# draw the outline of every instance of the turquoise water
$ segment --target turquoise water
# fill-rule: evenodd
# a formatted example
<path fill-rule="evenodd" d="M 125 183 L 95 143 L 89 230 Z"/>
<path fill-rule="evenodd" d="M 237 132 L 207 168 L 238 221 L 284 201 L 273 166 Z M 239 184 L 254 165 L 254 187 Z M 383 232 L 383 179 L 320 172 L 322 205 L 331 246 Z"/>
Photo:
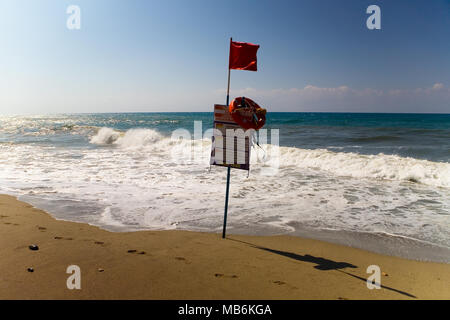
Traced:
<path fill-rule="evenodd" d="M 266 128 L 270 134 L 275 129 L 279 130 L 279 149 L 268 142 L 252 149 L 251 173 L 233 169 L 228 232 L 248 234 L 293 234 L 322 239 L 375 251 L 418 259 L 450 262 L 450 114 L 366 114 L 344 113 L 269 113 Z M 0 192 L 12 194 L 50 212 L 56 218 L 89 223 L 113 231 L 130 231 L 152 229 L 178 229 L 220 232 L 222 226 L 225 179 L 225 168 L 209 167 L 211 143 L 209 138 L 175 142 L 170 139 L 173 130 L 185 129 L 194 134 L 194 121 L 201 121 L 203 134 L 213 126 L 213 113 L 124 113 L 120 114 L 77 114 L 22 116 L 0 116 Z"/>
<path fill-rule="evenodd" d="M 368 154 L 392 154 L 420 159 L 450 162 L 450 114 L 398 114 L 354 113 L 269 113 L 266 128 L 277 128 L 281 130 L 280 145 L 313 149 L 323 148 Z M 193 132 L 193 121 L 202 121 L 204 131 L 212 126 L 212 113 L 124 113 L 122 114 L 97 114 L 67 115 L 52 117 L 19 118 L 29 120 L 7 130 L 0 130 L 0 142 L 7 141 L 37 143 L 54 143 L 71 147 L 75 144 L 88 146 L 89 142 L 86 137 L 69 136 L 65 135 L 74 127 L 109 127 L 124 131 L 134 128 L 154 128 L 163 134 L 170 135 L 173 130 L 180 128 L 185 128 Z M 51 136 L 34 135 L 44 130 L 50 130 Z M 9 124 L 0 122 L 4 129 Z"/>

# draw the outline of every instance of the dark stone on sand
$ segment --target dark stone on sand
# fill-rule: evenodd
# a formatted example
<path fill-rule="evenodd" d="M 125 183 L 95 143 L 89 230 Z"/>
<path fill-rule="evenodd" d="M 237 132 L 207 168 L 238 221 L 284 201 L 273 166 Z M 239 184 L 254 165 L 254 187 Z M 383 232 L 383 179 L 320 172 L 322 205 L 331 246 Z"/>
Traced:
<path fill-rule="evenodd" d="M 34 272 L 34 269 L 31 267 L 30 267 L 26 270 L 29 272 Z"/>
<path fill-rule="evenodd" d="M 39 250 L 39 247 L 38 246 L 33 244 L 34 245 L 30 245 L 29 248 L 31 250 L 35 251 Z"/>

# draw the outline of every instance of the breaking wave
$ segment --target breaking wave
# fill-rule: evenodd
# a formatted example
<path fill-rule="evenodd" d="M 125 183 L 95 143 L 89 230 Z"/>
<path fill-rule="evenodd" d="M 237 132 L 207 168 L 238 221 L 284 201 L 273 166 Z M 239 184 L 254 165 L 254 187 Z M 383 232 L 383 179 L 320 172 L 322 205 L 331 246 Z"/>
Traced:
<path fill-rule="evenodd" d="M 279 147 L 279 162 L 281 171 L 285 168 L 310 169 L 327 172 L 337 176 L 367 179 L 390 180 L 405 181 L 446 188 L 450 188 L 450 163 L 430 161 L 385 154 L 369 155 L 347 152 L 336 152 L 325 149 L 304 149 L 293 147 Z M 112 145 L 124 148 L 131 148 L 136 149 L 144 147 L 157 145 L 163 156 L 169 158 L 174 147 L 169 138 L 152 129 L 131 129 L 125 132 L 116 131 L 110 128 L 101 128 L 90 140 L 91 144 L 104 145 Z M 203 156 L 199 161 L 207 162 L 210 147 L 209 140 L 203 139 Z M 258 149 L 253 149 L 257 152 L 252 155 L 252 163 L 258 162 L 260 157 L 255 156 L 262 151 Z M 186 143 L 182 145 L 185 149 L 185 153 L 190 153 L 192 144 Z M 270 151 L 269 146 L 265 144 L 264 148 Z"/>
<path fill-rule="evenodd" d="M 281 151 L 280 162 L 281 166 L 288 166 L 300 168 L 316 169 L 329 172 L 338 176 L 347 176 L 355 178 L 368 178 L 406 181 L 441 187 L 450 187 L 450 163 L 428 161 L 391 155 L 377 154 L 379 155 L 363 155 L 355 153 L 345 152 L 335 152 L 324 149 L 311 150 L 295 148 L 281 147 Z"/>
<path fill-rule="evenodd" d="M 114 130 L 110 128 L 101 128 L 90 140 L 90 144 L 105 145 L 116 145 L 120 147 L 127 148 L 137 148 L 150 145 L 163 139 L 163 136 L 155 130 L 149 129 L 131 129 L 125 132 L 121 132 Z"/>
<path fill-rule="evenodd" d="M 44 128 L 60 128 L 60 133 L 34 137 L 18 133 L 17 129 L 32 127 L 33 132 L 45 133 L 44 129 L 37 123 L 29 121 L 5 129 L 14 135 L 0 135 L 0 191 L 16 195 L 62 219 L 93 224 L 112 231 L 130 231 L 148 229 L 183 229 L 201 231 L 222 231 L 223 196 L 226 179 L 224 168 L 209 167 L 211 140 L 207 137 L 197 140 L 171 140 L 170 135 L 175 126 L 154 127 L 148 121 L 142 124 L 142 128 L 131 127 L 126 118 L 114 123 L 108 114 L 97 121 L 83 121 L 81 126 L 70 119 L 55 120 Z M 229 229 L 235 233 L 273 234 L 327 230 L 401 236 L 450 248 L 448 222 L 450 203 L 450 164 L 447 156 L 438 157 L 443 163 L 429 155 L 426 160 L 399 155 L 389 155 L 389 149 L 383 154 L 361 142 L 361 149 L 349 148 L 335 140 L 329 141 L 326 130 L 322 142 L 309 144 L 307 140 L 299 138 L 296 147 L 266 145 L 261 142 L 261 147 L 252 148 L 252 163 L 250 175 L 240 170 L 233 170 L 230 192 L 230 208 L 233 213 Z M 343 241 L 370 249 L 365 237 L 351 240 L 344 234 Z M 424 141 L 422 145 L 435 145 L 444 150 L 448 144 Z M 446 250 L 436 261 L 448 261 Z M 397 136 L 398 132 L 378 134 L 388 136 Z M 278 170 L 271 170 L 270 165 L 279 163 Z M 365 135 L 356 133 L 344 136 L 356 137 Z M 393 245 L 392 254 L 396 255 L 397 246 Z M 270 175 L 263 174 L 268 166 Z M 369 148 L 372 155 L 365 155 Z M 427 257 L 435 258 L 427 251 Z M 417 147 L 411 143 L 407 146 Z"/>

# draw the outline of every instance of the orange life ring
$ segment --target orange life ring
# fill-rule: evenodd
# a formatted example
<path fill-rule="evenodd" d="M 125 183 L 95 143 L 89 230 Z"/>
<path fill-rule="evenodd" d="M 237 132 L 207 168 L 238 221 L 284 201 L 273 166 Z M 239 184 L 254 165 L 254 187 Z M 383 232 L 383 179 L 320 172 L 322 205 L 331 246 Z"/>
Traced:
<path fill-rule="evenodd" d="M 229 106 L 229 111 L 234 121 L 240 125 L 243 128 L 247 130 L 252 129 L 258 130 L 264 126 L 266 119 L 266 109 L 261 108 L 259 105 L 252 100 L 248 98 L 242 97 L 238 97 L 233 100 Z"/>

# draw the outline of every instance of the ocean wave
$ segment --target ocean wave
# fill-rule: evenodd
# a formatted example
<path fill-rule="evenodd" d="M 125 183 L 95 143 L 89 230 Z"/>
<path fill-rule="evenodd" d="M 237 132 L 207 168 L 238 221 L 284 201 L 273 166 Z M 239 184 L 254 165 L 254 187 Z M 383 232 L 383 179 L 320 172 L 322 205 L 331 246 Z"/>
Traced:
<path fill-rule="evenodd" d="M 299 168 L 310 168 L 329 172 L 338 176 L 346 176 L 356 178 L 369 178 L 415 182 L 438 187 L 450 187 L 450 163 L 429 161 L 384 154 L 372 155 L 364 155 L 356 153 L 346 152 L 335 152 L 324 149 L 318 149 L 312 150 L 287 147 L 280 147 L 280 162 L 281 166 L 293 166 Z"/>
<path fill-rule="evenodd" d="M 341 177 L 348 177 L 366 179 L 404 181 L 423 184 L 438 187 L 450 188 L 450 163 L 430 161 L 385 154 L 367 155 L 351 152 L 331 151 L 327 149 L 303 149 L 295 147 L 286 147 L 280 146 L 278 162 L 281 170 L 288 168 L 300 170 L 305 169 L 311 169 L 326 172 Z M 90 140 L 91 144 L 116 146 L 123 149 L 135 149 L 151 147 L 157 148 L 160 156 L 169 160 L 174 153 L 174 148 L 178 148 L 178 154 L 188 155 L 193 149 L 189 140 L 181 144 L 176 144 L 167 137 L 152 129 L 133 129 L 123 132 L 108 128 L 101 128 Z M 259 148 L 254 148 L 251 161 L 255 168 L 262 165 L 273 165 L 274 157 L 271 157 L 272 145 L 262 145 L 268 152 L 269 157 L 262 156 L 263 151 Z M 195 144 L 203 148 L 201 157 L 195 158 L 206 166 L 209 160 L 210 148 L 210 139 L 204 139 L 200 141 L 196 140 Z"/>
<path fill-rule="evenodd" d="M 152 129 L 130 129 L 125 132 L 117 131 L 113 129 L 104 127 L 99 130 L 90 140 L 90 144 L 103 145 L 114 145 L 125 148 L 137 148 L 150 145 L 162 140 L 163 136 L 157 131 Z"/>
<path fill-rule="evenodd" d="M 0 127 L 0 134 L 12 134 L 10 135 L 18 134 L 24 136 L 33 136 L 37 137 L 42 136 L 53 136 L 59 134 L 87 135 L 98 130 L 98 127 L 86 125 L 76 125 L 72 124 L 58 125 L 51 125 L 43 126 L 39 124 L 25 123 L 27 124 L 15 125 L 11 125 Z"/>
<path fill-rule="evenodd" d="M 108 145 L 112 144 L 117 141 L 117 140 L 120 136 L 121 133 L 110 128 L 101 128 L 97 133 L 97 134 L 93 136 L 90 140 L 91 145 L 92 144 L 103 145 Z"/>
<path fill-rule="evenodd" d="M 115 231 L 130 231 L 146 229 L 179 229 L 221 231 L 224 184 L 227 180 L 224 168 L 209 167 L 211 141 L 207 138 L 179 143 L 172 141 L 169 135 L 153 129 L 139 129 L 121 130 L 98 126 L 86 136 L 91 143 L 90 147 L 30 143 L 0 144 L 0 191 L 22 196 L 48 204 L 48 211 L 58 218 L 94 224 Z M 340 150 L 312 149 L 262 144 L 252 150 L 252 168 L 249 175 L 241 170 L 234 170 L 230 192 L 230 206 L 234 218 L 230 220 L 230 230 L 245 230 L 256 234 L 293 232 L 296 226 L 320 230 L 327 229 L 378 234 L 383 233 L 404 236 L 449 247 L 450 164 L 382 154 L 368 155 Z M 271 164 L 261 161 L 273 158 L 278 153 L 279 171 L 273 175 L 263 175 L 263 168 Z M 180 156 L 191 156 L 197 149 L 201 151 L 201 157 L 180 161 Z"/>
<path fill-rule="evenodd" d="M 367 142 L 365 143 L 375 142 L 392 141 L 401 140 L 402 138 L 398 136 L 386 135 L 382 135 L 378 136 L 366 137 L 361 137 L 351 138 L 348 140 L 355 142 Z"/>

